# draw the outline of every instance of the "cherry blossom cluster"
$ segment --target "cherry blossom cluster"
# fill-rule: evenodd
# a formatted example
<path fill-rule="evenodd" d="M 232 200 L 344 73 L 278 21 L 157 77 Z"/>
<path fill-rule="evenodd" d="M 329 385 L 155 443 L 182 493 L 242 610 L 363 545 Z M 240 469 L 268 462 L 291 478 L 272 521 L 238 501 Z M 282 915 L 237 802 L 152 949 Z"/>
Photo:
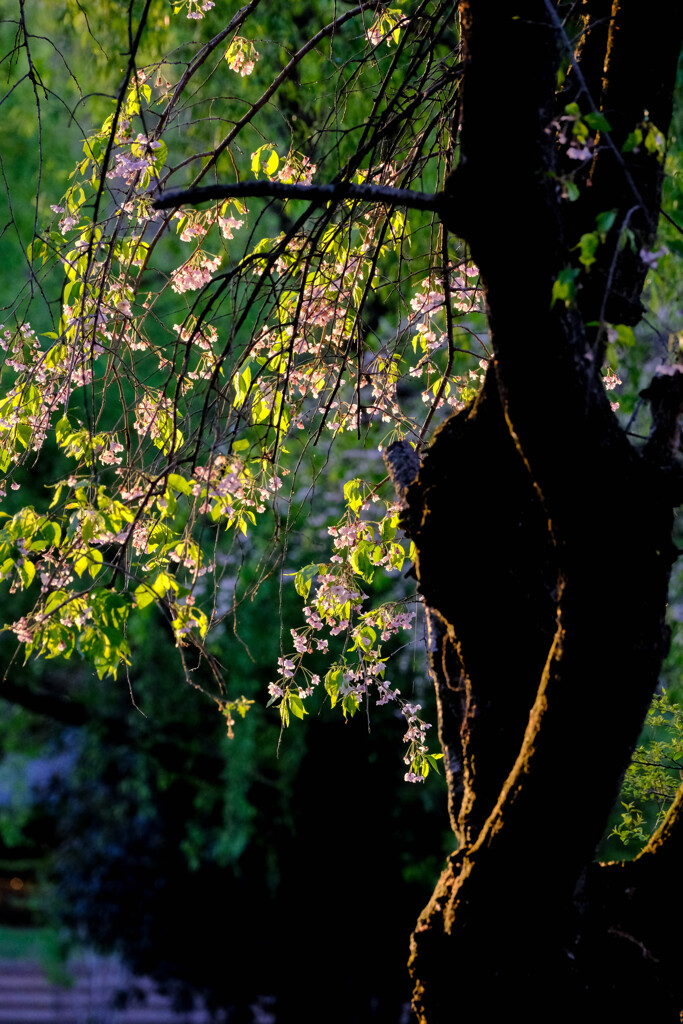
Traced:
<path fill-rule="evenodd" d="M 413 352 L 423 354 L 409 371 L 409 377 L 426 378 L 426 385 L 421 395 L 423 403 L 431 407 L 449 406 L 456 411 L 461 410 L 482 386 L 488 359 L 480 359 L 478 367 L 469 369 L 467 375 L 455 374 L 446 380 L 435 358 L 437 353 L 442 352 L 448 347 L 448 338 L 445 330 L 438 327 L 434 319 L 445 304 L 445 295 L 442 282 L 434 283 L 428 278 L 422 282 L 422 290 L 417 292 L 411 300 L 412 314 L 411 321 L 415 334 L 413 338 Z M 479 271 L 476 266 L 464 264 L 449 279 L 450 300 L 453 314 L 466 315 L 483 310 L 483 297 L 477 282 Z M 484 349 L 482 341 L 471 333 Z"/>
<path fill-rule="evenodd" d="M 300 260 L 300 240 L 293 239 L 287 254 L 279 256 L 275 266 L 284 284 L 291 275 L 299 278 L 296 288 L 286 287 L 278 313 L 280 326 L 262 331 L 254 340 L 252 349 L 265 371 L 280 374 L 285 355 L 287 360 L 287 398 L 295 425 L 302 430 L 312 415 L 323 413 L 326 429 L 334 435 L 341 430 L 358 431 L 360 424 L 375 421 L 412 430 L 397 398 L 397 386 L 405 374 L 423 379 L 422 402 L 431 408 L 448 407 L 458 410 L 477 393 L 482 384 L 488 360 L 483 359 L 464 376 L 453 374 L 446 380 L 441 363 L 448 344 L 443 313 L 445 294 L 438 275 L 425 279 L 412 299 L 409 323 L 415 331 L 413 350 L 419 357 L 411 367 L 394 355 L 389 358 L 366 353 L 360 376 L 354 363 L 344 366 L 344 387 L 339 387 L 338 353 L 345 350 L 358 328 L 352 297 L 362 291 L 372 264 L 376 222 L 371 220 L 362 231 L 359 243 L 345 248 L 338 237 L 327 255 L 325 248 L 314 263 Z M 449 275 L 449 296 L 453 315 L 463 317 L 483 311 L 483 298 L 478 285 L 479 268 L 462 261 Z M 307 398 L 314 401 L 307 415 L 301 411 Z M 478 345 L 486 352 L 485 343 L 470 331 Z M 401 221 L 397 220 L 391 231 L 398 236 Z M 260 169 L 261 151 L 252 155 Z M 268 145 L 261 148 L 269 153 L 268 164 L 274 157 Z M 276 162 L 265 170 L 273 177 Z"/>
<path fill-rule="evenodd" d="M 247 464 L 238 457 L 218 455 L 206 465 L 195 467 L 190 493 L 199 500 L 198 511 L 209 514 L 213 520 L 225 515 L 230 521 L 238 520 L 242 529 L 246 519 L 255 524 L 254 513 L 262 513 L 282 486 L 282 479 L 277 474 L 253 473 Z"/>
<path fill-rule="evenodd" d="M 151 260 L 160 233 L 148 229 L 164 215 L 151 210 L 151 193 L 165 166 L 167 140 L 141 112 L 150 103 L 152 74 L 143 68 L 133 77 L 119 110 L 85 140 L 84 155 L 64 198 L 53 206 L 60 235 L 52 228 L 51 245 L 36 246 L 32 259 L 61 258 L 66 282 L 59 326 L 42 345 L 27 323 L 4 332 L 5 366 L 19 377 L 0 405 L 0 458 L 6 471 L 55 430 L 60 450 L 76 463 L 73 472 L 55 488 L 54 521 L 62 532 L 44 540 L 40 555 L 14 544 L 6 579 L 14 589 L 40 585 L 41 597 L 33 616 L 25 616 L 12 627 L 24 644 L 68 657 L 89 627 L 95 630 L 107 602 L 121 598 L 120 618 L 157 600 L 169 612 L 178 644 L 204 637 L 211 623 L 198 605 L 203 593 L 196 581 L 214 568 L 203 536 L 213 523 L 245 535 L 278 499 L 286 469 L 276 469 L 285 434 L 319 417 L 334 432 L 371 424 L 417 429 L 401 407 L 397 386 L 412 366 L 408 341 L 403 355 L 367 346 L 360 314 L 364 297 L 381 276 L 382 259 L 400 252 L 406 228 L 405 216 L 378 204 L 348 224 L 332 222 L 314 254 L 302 233 L 270 259 L 266 240 L 258 241 L 247 267 L 267 268 L 278 294 L 271 318 L 262 317 L 247 350 L 234 357 L 200 305 L 170 329 L 159 313 L 175 295 L 199 291 L 212 280 L 224 258 L 204 249 L 210 232 L 229 242 L 246 223 L 247 209 L 235 200 L 173 214 L 180 241 L 195 248 L 190 258 L 160 274 Z M 392 504 L 374 518 L 351 488 L 346 515 L 330 531 L 333 547 L 329 562 L 317 565 L 296 584 L 305 601 L 303 625 L 292 631 L 292 650 L 281 654 L 277 679 L 268 687 L 283 716 L 305 714 L 305 704 L 319 688 L 349 716 L 371 695 L 379 705 L 394 703 L 405 722 L 411 782 L 423 779 L 427 769 L 426 723 L 386 676 L 382 645 L 412 628 L 414 612 L 396 600 L 368 610 L 367 590 L 376 572 L 399 576 L 408 548 L 397 536 L 399 511 Z M 421 370 L 433 388 L 443 334 L 444 292 L 432 274 L 414 296 L 405 332 L 421 337 Z M 274 181 L 310 183 L 317 169 L 311 157 L 292 148 L 282 159 L 267 141 L 252 157 L 252 170 Z M 112 379 L 126 403 L 114 429 L 99 431 L 76 420 L 74 391 L 87 385 L 101 402 Z M 478 308 L 477 269 L 463 265 L 452 272 L 451 311 L 464 317 Z M 247 81 L 259 56 L 251 42 L 235 36 L 225 54 L 229 68 Z M 193 410 L 215 409 L 222 433 L 203 437 L 193 422 Z M 113 211 L 96 225 L 91 222 L 92 199 L 104 178 Z M 176 6 L 198 21 L 214 4 L 187 0 Z M 98 670 L 114 672 L 128 649 L 123 640 Z M 371 180 L 395 181 L 398 169 L 389 166 L 360 172 Z M 345 652 L 322 677 L 311 659 L 330 659 L 343 644 Z M 384 37 L 393 41 L 398 21 L 384 25 Z M 104 153 L 113 155 L 105 176 Z"/>
<path fill-rule="evenodd" d="M 191 20 L 202 20 L 205 14 L 215 6 L 215 0 L 172 0 L 175 15 L 187 7 L 187 13 L 186 17 Z"/>
<path fill-rule="evenodd" d="M 358 481 L 350 481 L 345 490 L 350 509 L 339 523 L 327 529 L 333 540 L 334 553 L 329 563 L 310 566 L 296 574 L 297 591 L 308 599 L 303 610 L 307 626 L 290 630 L 294 652 L 280 657 L 278 678 L 269 684 L 270 703 L 278 706 L 284 722 L 288 723 L 290 712 L 301 718 L 306 712 L 305 700 L 312 696 L 322 679 L 306 665 L 306 658 L 329 654 L 331 637 L 343 635 L 349 648 L 347 655 L 333 664 L 324 677 L 324 687 L 333 708 L 339 702 L 344 715 L 353 715 L 365 700 L 373 695 L 378 706 L 394 702 L 409 726 L 404 738 L 408 745 L 404 760 L 410 767 L 405 780 L 413 782 L 422 781 L 439 756 L 429 754 L 426 736 L 429 725 L 419 717 L 420 707 L 403 699 L 398 689 L 385 677 L 386 661 L 381 645 L 399 632 L 412 629 L 415 612 L 400 602 L 388 602 L 370 611 L 361 610 L 366 598 L 360 584 L 371 580 L 376 567 L 399 569 L 406 554 L 403 546 L 395 540 L 399 510 L 393 502 L 386 506 L 386 514 L 381 520 L 372 521 L 359 515 L 370 507 L 360 494 Z M 353 665 L 347 656 L 355 652 L 357 662 Z M 329 638 L 320 635 L 325 629 Z"/>
<path fill-rule="evenodd" d="M 171 284 L 172 290 L 178 293 L 200 289 L 210 282 L 221 262 L 221 256 L 214 256 L 199 249 L 186 263 L 172 273 L 171 278 Z"/>
<path fill-rule="evenodd" d="M 307 156 L 300 154 L 295 151 L 290 150 L 284 161 L 282 166 L 277 175 L 277 180 L 287 183 L 298 183 L 308 185 L 312 184 L 312 179 L 317 169 L 316 165 L 312 163 Z"/>
<path fill-rule="evenodd" d="M 401 9 L 385 7 L 380 9 L 375 21 L 366 30 L 366 38 L 374 48 L 384 41 L 389 48 L 393 42 L 397 44 L 399 40 L 401 28 L 406 26 L 409 19 L 405 18 Z"/>
<path fill-rule="evenodd" d="M 40 344 L 36 336 L 36 332 L 32 329 L 29 323 L 22 323 L 14 331 L 0 327 L 0 348 L 5 352 L 4 365 L 22 373 L 35 364 L 39 357 L 40 351 Z"/>
<path fill-rule="evenodd" d="M 40 451 L 51 427 L 54 414 L 65 404 L 72 389 L 87 383 L 93 378 L 84 344 L 56 345 L 46 353 L 42 352 L 34 330 L 25 322 L 14 331 L 4 330 L 0 343 L 7 353 L 6 364 L 20 374 L 16 382 L 0 401 L 0 463 L 6 472 L 10 465 L 18 463 L 26 450 Z"/>
<path fill-rule="evenodd" d="M 167 419 L 173 415 L 173 404 L 171 399 L 162 395 L 150 393 L 137 403 L 135 411 L 136 415 L 134 426 L 137 432 L 144 437 L 148 435 L 154 438 L 160 438 L 166 428 Z"/>
<path fill-rule="evenodd" d="M 202 211 L 190 210 L 176 211 L 173 216 L 178 220 L 177 228 L 181 242 L 203 241 L 213 225 L 217 223 L 220 231 L 225 239 L 233 239 L 235 231 L 240 229 L 244 223 L 244 218 L 248 211 L 244 205 L 235 200 L 231 200 Z M 231 206 L 242 215 L 242 219 L 235 218 L 230 212 Z"/>
<path fill-rule="evenodd" d="M 609 391 L 622 384 L 621 379 L 612 370 L 608 368 L 608 372 L 602 378 L 605 389 Z"/>
<path fill-rule="evenodd" d="M 424 762 L 428 753 L 427 732 L 431 725 L 420 718 L 418 714 L 421 710 L 421 705 L 407 702 L 401 705 L 401 712 L 406 720 L 408 728 L 404 736 L 404 742 L 408 743 L 408 748 L 404 757 L 404 764 L 410 768 L 404 777 L 405 781 L 416 783 L 424 782 L 426 774 L 424 770 Z"/>
<path fill-rule="evenodd" d="M 60 214 L 66 214 L 59 222 L 58 226 L 61 233 L 64 235 L 79 224 L 80 218 L 76 213 L 67 213 L 63 205 L 53 204 L 49 208 L 54 212 Z"/>
<path fill-rule="evenodd" d="M 126 151 L 118 151 L 115 155 L 115 165 L 107 174 L 108 179 L 121 178 L 129 185 L 134 183 L 139 175 L 153 170 L 155 165 L 155 151 L 161 148 L 162 144 L 159 140 L 149 140 L 144 134 L 139 133 L 134 141 L 130 143 Z"/>
<path fill-rule="evenodd" d="M 84 140 L 84 155 L 61 202 L 52 205 L 59 234 L 51 227 L 48 241 L 38 237 L 29 252 L 33 261 L 61 260 L 65 275 L 64 301 L 58 326 L 42 344 L 28 323 L 0 330 L 6 374 L 13 373 L 0 402 L 0 467 L 7 473 L 32 450 L 38 452 L 52 429 L 63 452 L 78 463 L 72 475 L 57 484 L 50 519 L 55 533 L 40 541 L 42 555 L 22 542 L 12 545 L 2 571 L 13 590 L 39 584 L 41 595 L 34 612 L 14 624 L 15 635 L 33 651 L 70 656 L 77 639 L 87 657 L 87 642 L 77 635 L 90 620 L 94 636 L 104 619 L 96 606 L 118 601 L 116 588 L 109 590 L 112 565 L 104 562 L 101 548 L 128 547 L 127 563 L 139 584 L 133 602 L 122 593 L 121 610 L 162 599 L 171 610 L 178 643 L 204 634 L 209 623 L 178 576 L 178 569 L 190 575 L 189 586 L 212 568 L 192 534 L 198 518 L 190 510 L 246 532 L 276 495 L 282 480 L 263 459 L 254 458 L 254 470 L 232 459 L 222 471 L 218 457 L 210 462 L 220 473 L 199 465 L 188 479 L 172 471 L 182 438 L 175 424 L 179 416 L 177 398 L 216 374 L 218 335 L 215 325 L 191 316 L 174 328 L 178 343 L 162 348 L 157 315 L 151 340 L 144 328 L 163 288 L 138 298 L 141 271 L 148 266 L 153 238 L 147 227 L 162 216 L 151 209 L 150 192 L 165 158 L 166 144 L 142 129 L 141 105 L 152 96 L 144 69 L 134 75 L 117 113 Z M 91 384 L 94 399 L 104 401 L 107 380 L 116 380 L 121 396 L 129 385 L 135 400 L 122 409 L 127 447 L 115 431 L 98 433 L 76 420 L 77 389 Z M 181 238 L 199 245 L 213 225 L 227 241 L 243 226 L 246 209 L 237 202 L 220 204 L 201 215 L 189 215 Z M 199 249 L 171 274 L 171 289 L 179 293 L 203 287 L 219 267 L 222 258 Z M 105 177 L 115 209 L 96 225 L 90 220 L 93 194 L 101 187 L 104 154 L 109 152 L 113 132 L 113 156 Z M 114 672 L 120 660 L 127 660 L 124 639 L 91 648 L 99 671 Z M 150 353 L 174 381 L 163 392 L 147 386 Z M 149 445 L 130 445 L 131 426 L 142 439 L 150 438 L 166 458 L 166 474 L 159 477 L 160 457 Z M 189 3 L 190 17 L 208 11 L 214 3 Z M 71 590 L 77 576 L 83 599 Z M 106 649 L 107 665 L 97 663 Z"/>
<path fill-rule="evenodd" d="M 462 264 L 457 272 L 449 274 L 449 287 L 452 310 L 465 314 L 483 311 L 483 296 L 477 284 L 479 269 L 474 265 Z M 442 280 L 427 278 L 422 281 L 421 290 L 415 293 L 410 303 L 413 313 L 412 321 L 414 325 L 419 319 L 428 324 L 430 315 L 440 310 L 445 305 L 445 297 Z"/>
<path fill-rule="evenodd" d="M 260 59 L 260 55 L 256 50 L 252 42 L 241 36 L 236 36 L 231 42 L 224 55 L 230 69 L 244 77 L 251 75 L 254 69 L 256 62 Z"/>
<path fill-rule="evenodd" d="M 196 326 L 196 318 L 189 316 L 182 325 L 174 324 L 173 328 L 183 342 L 190 344 L 193 351 L 198 351 L 199 357 L 193 369 L 187 369 L 181 388 L 184 393 L 192 388 L 195 383 L 201 380 L 210 380 L 214 376 L 217 359 L 215 350 L 218 343 L 218 332 L 214 325 L 208 324 L 202 324 L 201 329 Z M 170 361 L 160 354 L 159 359 L 161 368 L 168 366 Z"/>
<path fill-rule="evenodd" d="M 565 151 L 568 158 L 572 160 L 586 161 L 592 158 L 595 139 L 590 136 L 588 126 L 581 120 L 581 111 L 577 104 L 571 103 L 565 109 L 565 113 L 551 123 L 556 130 L 558 143 L 563 147 L 567 147 Z"/>

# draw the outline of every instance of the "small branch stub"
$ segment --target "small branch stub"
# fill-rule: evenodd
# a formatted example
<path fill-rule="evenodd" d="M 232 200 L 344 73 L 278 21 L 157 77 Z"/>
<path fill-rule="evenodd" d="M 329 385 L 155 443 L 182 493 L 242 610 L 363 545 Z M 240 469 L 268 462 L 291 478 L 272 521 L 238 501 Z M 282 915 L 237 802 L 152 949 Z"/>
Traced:
<path fill-rule="evenodd" d="M 389 475 L 393 483 L 398 499 L 403 507 L 407 508 L 407 491 L 418 475 L 421 465 L 420 458 L 415 448 L 406 440 L 401 440 L 393 443 L 386 448 L 383 453 L 383 459 Z"/>

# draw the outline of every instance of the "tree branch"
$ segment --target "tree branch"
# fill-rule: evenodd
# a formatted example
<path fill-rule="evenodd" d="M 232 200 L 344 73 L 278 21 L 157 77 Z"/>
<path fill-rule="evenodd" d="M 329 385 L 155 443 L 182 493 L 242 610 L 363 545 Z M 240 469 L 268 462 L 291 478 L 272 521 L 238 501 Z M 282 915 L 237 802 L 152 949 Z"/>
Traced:
<path fill-rule="evenodd" d="M 154 209 L 170 209 L 185 205 L 197 205 L 206 201 L 252 197 L 263 198 L 300 199 L 320 205 L 330 202 L 339 202 L 347 199 L 373 203 L 385 203 L 392 206 L 402 206 L 412 209 L 440 212 L 443 199 L 443 193 L 426 193 L 380 185 L 345 182 L 311 185 L 266 181 L 247 181 L 223 185 L 219 184 L 182 190 L 168 190 L 153 202 Z"/>
<path fill-rule="evenodd" d="M 89 715 L 87 710 L 83 704 L 48 692 L 35 690 L 26 685 L 14 683 L 4 678 L 0 687 L 0 699 L 4 700 L 22 707 L 36 714 L 42 715 L 67 726 L 83 726 L 88 721 Z"/>
<path fill-rule="evenodd" d="M 41 690 L 35 690 L 25 685 L 13 683 L 5 678 L 0 689 L 0 698 L 67 727 L 83 727 L 89 723 L 100 727 L 102 742 L 137 747 L 139 743 L 122 714 L 111 714 L 95 715 L 84 703 Z M 190 762 L 192 766 L 191 774 L 198 778 L 209 780 L 215 779 L 220 772 L 222 765 L 221 757 L 192 748 L 174 733 L 157 740 L 157 734 L 151 734 L 148 742 L 141 746 L 145 753 L 156 760 L 167 771 L 188 773 Z"/>

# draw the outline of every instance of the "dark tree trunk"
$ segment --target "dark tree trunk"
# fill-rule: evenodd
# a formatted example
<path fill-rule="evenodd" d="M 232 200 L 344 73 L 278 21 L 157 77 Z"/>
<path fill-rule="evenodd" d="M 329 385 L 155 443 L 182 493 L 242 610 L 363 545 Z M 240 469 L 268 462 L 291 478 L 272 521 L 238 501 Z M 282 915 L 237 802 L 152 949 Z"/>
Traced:
<path fill-rule="evenodd" d="M 464 62 L 459 163 L 448 184 L 451 206 L 444 223 L 468 242 L 485 284 L 494 360 L 479 399 L 441 429 L 409 494 L 411 530 L 418 552 L 417 573 L 431 619 L 432 661 L 457 847 L 415 929 L 411 957 L 415 1009 L 424 1024 L 517 1019 L 536 1023 L 577 1018 L 594 1022 L 647 1012 L 649 1020 L 678 1022 L 683 999 L 681 930 L 662 921 L 676 916 L 656 892 L 675 892 L 681 827 L 677 800 L 660 835 L 634 864 L 598 866 L 592 862 L 654 689 L 669 640 L 664 618 L 670 569 L 677 554 L 671 540 L 672 508 L 683 499 L 675 425 L 683 397 L 680 374 L 658 378 L 649 390 L 655 423 L 650 441 L 636 450 L 611 412 L 600 378 L 604 344 L 602 322 L 637 324 L 645 269 L 637 253 L 619 244 L 625 226 L 634 232 L 638 249 L 654 239 L 662 178 L 661 165 L 651 153 L 622 154 L 622 144 L 647 111 L 661 132 L 668 130 L 683 20 L 682 9 L 648 18 L 640 5 L 584 1 L 578 55 L 558 102 L 556 73 L 564 40 L 552 3 L 495 4 L 472 0 L 459 4 Z M 569 100 L 591 110 L 586 88 L 613 128 L 580 179 L 582 197 L 575 203 L 563 202 L 557 176 L 563 172 L 550 124 Z M 595 229 L 595 214 L 615 209 L 618 216 L 589 273 L 582 274 L 574 303 L 552 302 L 553 284 L 564 267 L 577 266 L 578 237 Z"/>

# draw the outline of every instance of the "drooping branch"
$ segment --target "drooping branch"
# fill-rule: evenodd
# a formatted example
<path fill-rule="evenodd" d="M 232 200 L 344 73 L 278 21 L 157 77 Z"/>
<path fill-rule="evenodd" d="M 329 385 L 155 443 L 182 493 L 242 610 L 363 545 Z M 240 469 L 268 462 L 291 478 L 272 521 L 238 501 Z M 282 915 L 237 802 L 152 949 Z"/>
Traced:
<path fill-rule="evenodd" d="M 271 83 L 261 96 L 233 126 L 227 134 L 215 148 L 206 164 L 202 167 L 195 179 L 194 185 L 216 164 L 219 157 L 230 145 L 243 129 L 277 92 L 283 82 L 287 80 L 301 60 L 325 38 L 338 30 L 347 22 L 366 10 L 365 4 L 361 3 L 349 11 L 334 19 L 321 29 L 313 36 L 293 55 L 288 63 Z"/>
<path fill-rule="evenodd" d="M 440 212 L 443 202 L 443 193 L 425 193 L 409 189 L 403 189 L 380 185 L 345 182 L 311 185 L 266 181 L 239 182 L 167 191 L 153 202 L 154 209 L 170 209 L 185 205 L 197 205 L 203 202 L 235 198 L 261 198 L 298 199 L 319 205 L 350 200 L 372 203 L 385 203 L 391 206 L 401 206 L 411 209 Z"/>

